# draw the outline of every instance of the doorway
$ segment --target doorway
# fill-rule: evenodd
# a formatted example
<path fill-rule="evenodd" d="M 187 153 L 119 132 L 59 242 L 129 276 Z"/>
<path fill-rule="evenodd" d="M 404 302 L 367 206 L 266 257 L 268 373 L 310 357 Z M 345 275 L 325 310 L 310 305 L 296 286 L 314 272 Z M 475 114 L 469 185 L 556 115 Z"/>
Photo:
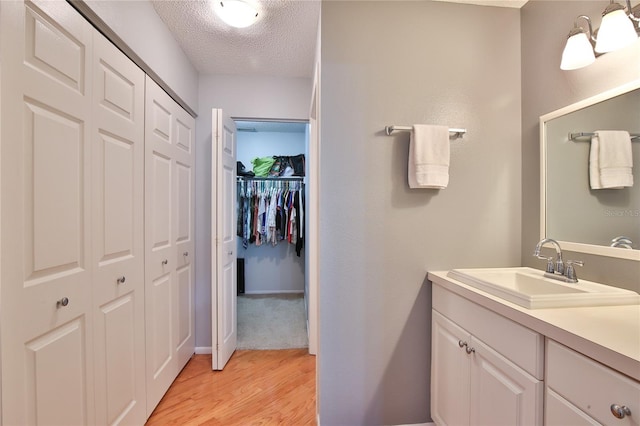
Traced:
<path fill-rule="evenodd" d="M 257 178 L 252 169 L 259 165 L 246 158 L 246 163 L 251 163 L 251 169 L 246 166 L 242 160 L 237 160 L 237 135 L 243 133 L 257 133 L 256 126 L 277 127 L 282 120 L 255 120 L 232 119 L 219 109 L 213 109 L 213 132 L 216 143 L 212 163 L 215 189 L 212 199 L 216 213 L 213 218 L 212 229 L 216 230 L 212 240 L 213 250 L 218 267 L 214 265 L 215 288 L 212 292 L 213 369 L 221 370 L 235 349 L 237 341 L 237 280 L 236 261 L 238 257 L 238 244 L 249 245 L 249 239 L 239 239 L 236 231 L 238 204 L 236 200 L 236 173 L 244 181 L 251 181 L 251 185 L 256 185 Z M 285 165 L 290 164 L 294 172 L 283 167 L 283 176 L 265 177 L 265 170 L 258 173 L 262 180 L 259 184 L 262 191 L 265 180 L 284 185 L 290 190 L 294 184 L 298 195 L 295 199 L 298 214 L 294 241 L 288 236 L 288 243 L 295 243 L 296 263 L 305 266 L 310 259 L 311 266 L 317 265 L 317 239 L 311 239 L 301 244 L 295 235 L 303 235 L 310 231 L 309 235 L 317 235 L 317 188 L 317 184 L 312 187 L 316 192 L 307 191 L 307 170 L 313 170 L 314 161 L 305 161 L 314 141 L 308 120 L 289 120 L 285 123 L 295 124 L 304 131 L 304 144 L 299 146 L 295 153 L 304 148 L 304 153 L 292 155 L 267 151 L 272 160 L 275 154 Z M 316 276 L 306 273 L 304 266 L 301 278 L 297 280 L 295 289 L 285 289 L 285 293 L 302 291 L 304 306 L 303 328 L 306 321 L 309 353 L 315 355 L 317 346 L 317 313 Z M 238 132 L 236 122 L 252 121 L 251 127 L 240 127 L 243 132 Z M 226 266 L 228 255 L 233 256 L 233 268 Z M 232 174 L 228 172 L 227 156 L 233 164 Z M 262 235 L 255 237 L 265 241 L 269 236 Z M 253 288 L 252 292 L 259 294 L 266 292 Z M 314 209 L 306 209 L 306 199 Z M 249 157 L 256 156 L 255 150 Z M 237 165 L 242 173 L 237 173 Z M 245 293 L 248 286 L 245 281 Z M 291 133 L 302 133 L 298 130 Z M 314 122 L 311 120 L 311 130 Z M 260 279 L 265 275 L 259 274 Z"/>
<path fill-rule="evenodd" d="M 238 297 L 237 301 L 238 349 L 285 349 L 309 347 L 308 323 L 309 319 L 309 281 L 306 271 L 307 249 L 306 232 L 308 217 L 304 204 L 308 196 L 305 188 L 308 181 L 305 165 L 309 149 L 309 122 L 300 120 L 234 119 L 237 130 L 237 258 Z"/>

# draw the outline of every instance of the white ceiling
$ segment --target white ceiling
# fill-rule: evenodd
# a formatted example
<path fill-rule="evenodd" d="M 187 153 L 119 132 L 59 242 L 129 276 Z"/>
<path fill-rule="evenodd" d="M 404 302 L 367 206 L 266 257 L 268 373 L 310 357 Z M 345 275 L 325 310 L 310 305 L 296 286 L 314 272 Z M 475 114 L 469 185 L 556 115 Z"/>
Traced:
<path fill-rule="evenodd" d="M 205 75 L 212 74 L 266 75 L 288 77 L 312 77 L 317 33 L 317 27 L 320 10 L 320 0 L 250 0 L 259 7 L 259 21 L 251 27 L 241 29 L 231 28 L 222 22 L 213 11 L 210 0 L 150 0 L 155 10 L 168 27 L 198 72 Z M 436 0 L 460 3 L 506 7 L 521 7 L 528 0 Z"/>
<path fill-rule="evenodd" d="M 320 4 L 319 0 L 256 0 L 259 16 L 257 23 L 248 28 L 240 29 L 230 27 L 223 23 L 213 11 L 210 0 L 152 0 L 153 7 L 172 33 L 200 74 L 253 74 L 292 77 L 311 77 L 313 68 Z"/>

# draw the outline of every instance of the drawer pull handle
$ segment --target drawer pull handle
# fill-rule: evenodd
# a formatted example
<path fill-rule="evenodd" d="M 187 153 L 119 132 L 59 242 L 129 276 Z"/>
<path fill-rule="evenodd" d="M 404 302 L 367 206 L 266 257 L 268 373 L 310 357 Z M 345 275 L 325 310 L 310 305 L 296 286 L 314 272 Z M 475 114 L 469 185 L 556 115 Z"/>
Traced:
<path fill-rule="evenodd" d="M 120 276 L 122 277 L 117 278 L 117 284 L 121 284 L 125 283 L 126 279 L 126 277 L 124 276 Z"/>
<path fill-rule="evenodd" d="M 69 303 L 69 299 L 67 297 L 63 297 L 63 298 L 59 300 L 56 302 L 56 306 L 58 309 L 62 307 L 66 307 Z M 613 411 L 613 408 L 612 409 Z"/>
<path fill-rule="evenodd" d="M 461 340 L 459 340 L 458 344 L 460 348 L 462 348 L 466 346 L 467 346 L 467 342 L 465 342 Z"/>
<path fill-rule="evenodd" d="M 624 416 L 629 416 L 632 414 L 631 413 L 630 409 L 626 406 L 621 406 L 617 404 L 612 404 L 610 408 L 612 413 L 615 418 L 622 419 L 626 417 Z"/>
<path fill-rule="evenodd" d="M 470 347 L 466 347 L 466 349 L 465 349 L 467 354 L 470 354 L 475 352 L 475 349 Z"/>
<path fill-rule="evenodd" d="M 168 260 L 166 259 L 161 262 L 163 264 L 161 265 L 166 265 L 168 264 Z"/>

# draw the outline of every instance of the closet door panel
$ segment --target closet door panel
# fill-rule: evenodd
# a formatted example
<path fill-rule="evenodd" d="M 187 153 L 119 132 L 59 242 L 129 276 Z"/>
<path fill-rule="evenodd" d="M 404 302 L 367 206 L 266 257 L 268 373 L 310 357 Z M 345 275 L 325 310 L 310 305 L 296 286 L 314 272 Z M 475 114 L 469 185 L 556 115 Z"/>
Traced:
<path fill-rule="evenodd" d="M 193 275 L 194 239 L 193 146 L 195 121 L 153 81 L 148 76 L 146 80 L 145 183 L 145 231 L 146 251 L 145 270 L 147 285 L 146 295 L 147 325 L 147 410 L 149 416 L 164 393 L 194 352 L 195 346 L 194 321 L 194 280 Z"/>
<path fill-rule="evenodd" d="M 85 322 L 81 319 L 76 319 L 41 336 L 26 344 L 26 373 L 25 377 L 29 399 L 25 424 L 88 424 L 87 397 L 84 367 L 86 363 L 86 355 L 84 350 Z M 59 387 L 64 383 L 64 391 Z"/>
<path fill-rule="evenodd" d="M 174 129 L 174 116 L 171 106 L 171 100 L 156 83 L 147 77 L 145 83 L 145 250 L 145 304 L 146 350 L 147 416 L 149 416 L 179 372 L 174 354 L 176 305 L 175 298 L 175 266 L 176 251 L 174 234 L 175 198 L 174 180 L 175 168 L 175 149 L 172 144 Z"/>
<path fill-rule="evenodd" d="M 181 108 L 173 102 L 174 122 L 174 129 L 173 140 L 175 164 L 175 193 L 174 216 L 176 255 L 176 291 L 174 295 L 176 303 L 176 314 L 175 333 L 176 337 L 175 350 L 179 371 L 185 365 L 194 353 L 195 345 L 195 332 L 194 328 L 195 320 L 194 277 L 193 260 L 195 252 L 194 232 L 195 208 L 194 183 L 194 154 L 193 149 L 195 129 L 195 120 Z"/>
<path fill-rule="evenodd" d="M 136 390 L 144 388 L 144 383 L 139 383 L 139 375 L 137 370 L 142 367 L 138 364 L 137 349 L 138 340 L 136 334 L 137 294 L 131 292 L 100 307 L 96 323 L 104 325 L 104 332 L 99 345 L 104 353 L 104 362 L 96 368 L 96 375 L 103 374 L 106 382 L 102 383 L 96 378 L 98 384 L 96 394 L 103 399 L 97 402 L 96 414 L 103 417 L 99 424 L 130 423 L 135 419 L 144 422 L 145 408 L 144 394 L 140 395 Z"/>
<path fill-rule="evenodd" d="M 94 287 L 93 306 L 95 325 L 96 418 L 99 424 L 126 423 L 143 423 L 146 417 L 144 338 L 144 231 L 143 227 L 144 141 L 144 73 L 104 37 L 96 32 L 94 39 L 93 62 L 93 114 L 92 119 L 93 165 L 93 179 L 92 186 Z"/>
<path fill-rule="evenodd" d="M 92 49 L 92 27 L 65 2 L 2 2 L 0 18 L 0 55 L 2 62 L 1 132 L 2 238 L 0 245 L 2 294 L 3 302 L 0 321 L 2 337 L 2 424 L 73 424 L 93 422 L 93 342 L 91 313 L 91 284 L 90 139 L 91 89 L 85 85 L 91 70 L 91 62 L 87 55 Z"/>
<path fill-rule="evenodd" d="M 24 24 L 24 31 L 20 38 L 24 40 L 24 62 L 27 66 L 25 72 L 39 74 L 49 81 L 34 81 L 34 89 L 38 91 L 51 82 L 49 89 L 54 91 L 54 97 L 63 92 L 67 97 L 71 95 L 84 96 L 88 70 L 87 56 L 91 46 L 87 42 L 91 36 L 91 28 L 86 21 L 80 22 L 76 13 L 63 5 L 59 5 L 52 2 L 35 1 L 24 3 L 25 13 L 23 20 Z"/>
<path fill-rule="evenodd" d="M 192 290 L 192 269 L 190 264 L 177 270 L 177 288 L 178 292 L 177 303 L 177 316 L 178 320 L 176 324 L 176 332 L 177 342 L 176 351 L 179 353 L 183 347 L 188 344 L 188 340 L 193 336 L 192 312 L 192 301 L 193 297 Z"/>

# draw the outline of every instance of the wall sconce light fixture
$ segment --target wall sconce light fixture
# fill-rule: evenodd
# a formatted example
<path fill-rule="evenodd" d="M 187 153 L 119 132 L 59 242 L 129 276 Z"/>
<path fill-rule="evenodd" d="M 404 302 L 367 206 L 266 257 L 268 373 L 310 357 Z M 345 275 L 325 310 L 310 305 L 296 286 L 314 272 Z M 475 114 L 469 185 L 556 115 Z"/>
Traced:
<path fill-rule="evenodd" d="M 258 12 L 253 5 L 243 0 L 215 0 L 213 6 L 214 10 L 223 21 L 229 25 L 238 28 L 245 28 L 255 23 L 258 18 Z"/>
<path fill-rule="evenodd" d="M 629 0 L 626 0 L 627 10 L 621 5 L 612 1 L 604 10 L 601 25 L 595 38 L 589 17 L 582 15 L 575 19 L 574 26 L 568 36 L 567 42 L 562 55 L 562 59 L 560 68 L 564 70 L 572 70 L 584 67 L 594 62 L 595 58 L 594 50 L 598 53 L 605 53 L 620 49 L 633 43 L 638 37 L 638 30 L 634 22 L 640 22 L 640 18 L 635 17 Z M 582 27 L 578 26 L 578 21 L 581 17 L 588 23 L 588 34 Z M 594 48 L 592 42 L 596 43 Z"/>

